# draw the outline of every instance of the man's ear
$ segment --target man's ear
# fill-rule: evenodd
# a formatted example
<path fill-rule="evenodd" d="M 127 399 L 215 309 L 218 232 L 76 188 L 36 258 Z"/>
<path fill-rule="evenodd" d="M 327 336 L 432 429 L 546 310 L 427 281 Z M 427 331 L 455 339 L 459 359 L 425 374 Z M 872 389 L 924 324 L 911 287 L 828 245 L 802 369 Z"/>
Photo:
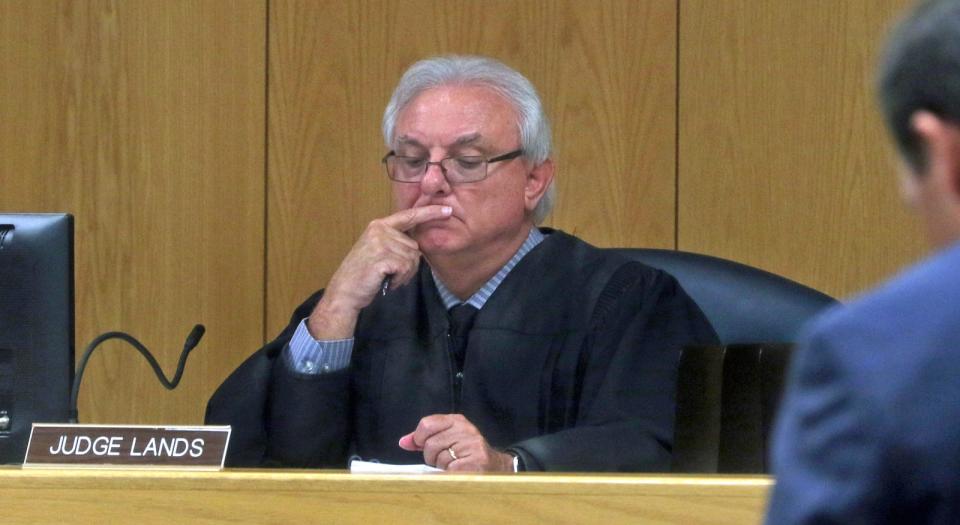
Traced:
<path fill-rule="evenodd" d="M 928 111 L 917 111 L 911 118 L 911 125 L 914 132 L 923 144 L 926 158 L 926 172 L 917 175 L 923 178 L 930 178 L 930 182 L 941 192 L 948 192 L 953 200 L 960 202 L 960 127 Z"/>
<path fill-rule="evenodd" d="M 548 159 L 543 162 L 534 168 L 528 173 L 524 190 L 525 207 L 528 212 L 533 210 L 547 191 L 554 176 L 555 167 L 551 159 Z"/>

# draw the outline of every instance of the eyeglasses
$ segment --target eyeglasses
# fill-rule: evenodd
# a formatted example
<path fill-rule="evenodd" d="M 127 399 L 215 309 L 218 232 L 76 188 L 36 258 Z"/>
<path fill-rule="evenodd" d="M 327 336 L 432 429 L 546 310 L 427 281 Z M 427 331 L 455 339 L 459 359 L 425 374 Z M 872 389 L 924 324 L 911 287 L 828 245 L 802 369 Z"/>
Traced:
<path fill-rule="evenodd" d="M 382 160 L 387 172 L 387 176 L 393 181 L 405 183 L 417 183 L 421 181 L 431 165 L 438 165 L 449 184 L 469 183 L 481 181 L 487 177 L 487 164 L 510 160 L 523 155 L 523 149 L 518 149 L 508 153 L 488 159 L 482 156 L 457 156 L 444 158 L 434 163 L 423 157 L 397 156 L 393 150 L 386 154 Z"/>

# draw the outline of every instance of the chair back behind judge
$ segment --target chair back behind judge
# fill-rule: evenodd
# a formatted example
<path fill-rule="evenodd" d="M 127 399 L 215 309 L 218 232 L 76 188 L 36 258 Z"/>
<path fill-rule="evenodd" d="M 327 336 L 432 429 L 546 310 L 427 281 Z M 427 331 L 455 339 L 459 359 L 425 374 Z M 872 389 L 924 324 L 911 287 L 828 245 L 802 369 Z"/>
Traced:
<path fill-rule="evenodd" d="M 694 347 L 682 349 L 678 374 L 676 418 L 672 470 L 678 472 L 764 473 L 769 471 L 767 447 L 769 436 L 779 403 L 792 346 L 806 320 L 838 302 L 828 295 L 773 273 L 722 258 L 687 252 L 657 249 L 615 248 L 623 255 L 672 274 L 701 308 L 720 338 L 721 347 Z"/>

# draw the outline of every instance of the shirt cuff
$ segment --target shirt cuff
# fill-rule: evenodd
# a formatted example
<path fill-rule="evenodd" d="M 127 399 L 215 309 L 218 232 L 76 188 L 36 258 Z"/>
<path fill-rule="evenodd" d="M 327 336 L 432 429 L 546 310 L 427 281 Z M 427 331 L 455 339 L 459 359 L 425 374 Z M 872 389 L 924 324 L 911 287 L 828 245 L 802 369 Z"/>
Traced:
<path fill-rule="evenodd" d="M 284 351 L 287 364 L 291 370 L 303 374 L 314 375 L 338 371 L 348 367 L 351 360 L 354 338 L 337 340 L 319 341 L 313 338 L 308 331 L 306 324 L 307 319 L 303 319 L 298 326 L 293 336 Z"/>

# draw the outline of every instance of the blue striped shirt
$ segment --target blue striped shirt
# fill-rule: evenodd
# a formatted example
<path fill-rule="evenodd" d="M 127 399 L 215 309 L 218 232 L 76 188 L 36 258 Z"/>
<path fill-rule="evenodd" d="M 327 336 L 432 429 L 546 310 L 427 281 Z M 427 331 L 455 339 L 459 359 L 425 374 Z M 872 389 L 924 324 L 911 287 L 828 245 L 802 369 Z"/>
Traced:
<path fill-rule="evenodd" d="M 298 326 L 290 342 L 285 349 L 287 363 L 294 371 L 305 374 L 315 374 L 331 372 L 346 368 L 349 364 L 352 354 L 354 339 L 320 341 L 316 340 L 310 335 L 306 325 L 307 319 L 303 319 Z M 525 241 L 509 261 L 475 293 L 465 302 L 480 310 L 510 272 L 526 254 L 544 240 L 545 235 L 536 228 L 532 228 Z M 431 273 L 443 304 L 448 309 L 462 302 L 440 280 L 431 269 Z"/>

